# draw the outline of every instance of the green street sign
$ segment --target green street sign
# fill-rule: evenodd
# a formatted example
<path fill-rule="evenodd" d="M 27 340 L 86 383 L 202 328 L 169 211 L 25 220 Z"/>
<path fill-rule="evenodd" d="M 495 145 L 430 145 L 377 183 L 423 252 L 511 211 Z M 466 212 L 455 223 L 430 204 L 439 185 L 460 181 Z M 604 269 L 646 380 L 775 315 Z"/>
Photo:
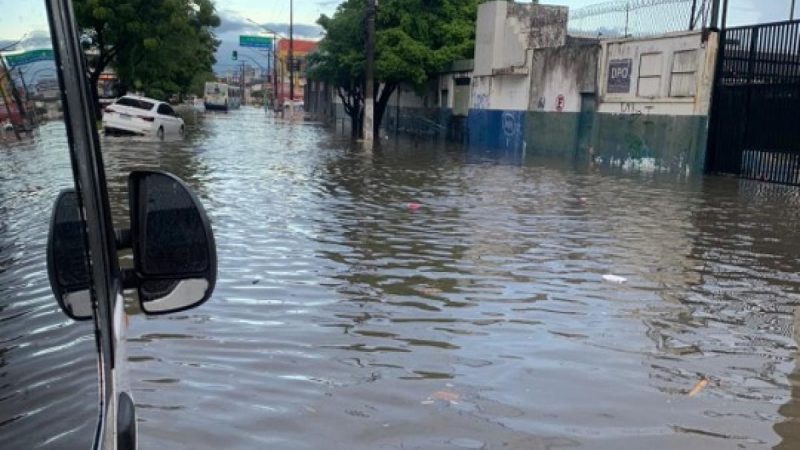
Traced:
<path fill-rule="evenodd" d="M 12 68 L 36 62 L 42 61 L 53 60 L 54 58 L 52 49 L 40 49 L 38 50 L 34 50 L 18 53 L 7 53 L 2 55 L 6 62 L 8 67 Z"/>
<path fill-rule="evenodd" d="M 242 47 L 257 48 L 267 49 L 268 48 L 272 48 L 273 39 L 269 37 L 248 35 L 240 35 L 240 41 L 239 45 Z"/>

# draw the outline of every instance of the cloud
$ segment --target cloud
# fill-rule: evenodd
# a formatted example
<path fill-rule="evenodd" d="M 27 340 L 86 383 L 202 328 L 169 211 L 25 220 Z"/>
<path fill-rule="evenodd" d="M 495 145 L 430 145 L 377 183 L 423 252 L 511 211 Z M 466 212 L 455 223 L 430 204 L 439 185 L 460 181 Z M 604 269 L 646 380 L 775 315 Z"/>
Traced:
<path fill-rule="evenodd" d="M 249 29 L 254 29 L 255 26 L 237 13 L 229 10 L 218 11 L 221 22 L 220 26 L 215 29 L 216 34 L 220 34 L 235 31 L 239 31 Z"/>
<path fill-rule="evenodd" d="M 221 19 L 221 26 L 215 29 L 216 33 L 220 36 L 227 34 L 245 34 L 257 32 L 264 29 L 250 21 L 235 11 L 227 10 L 223 10 L 218 13 Z M 294 23 L 294 36 L 300 39 L 319 39 L 322 29 L 318 25 L 314 24 Z M 289 32 L 289 23 L 280 23 L 271 22 L 259 24 L 281 34 L 288 36 Z"/>

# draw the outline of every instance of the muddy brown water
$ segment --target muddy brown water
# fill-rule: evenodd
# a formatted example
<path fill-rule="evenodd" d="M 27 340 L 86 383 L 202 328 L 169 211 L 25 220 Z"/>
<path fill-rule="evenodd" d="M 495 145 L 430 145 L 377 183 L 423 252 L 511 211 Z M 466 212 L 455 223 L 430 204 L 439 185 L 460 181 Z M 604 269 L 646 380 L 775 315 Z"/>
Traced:
<path fill-rule="evenodd" d="M 528 158 L 513 165 L 479 152 L 410 141 L 388 142 L 370 155 L 318 125 L 277 121 L 252 108 L 225 114 L 207 114 L 191 124 L 186 141 L 164 143 L 120 138 L 103 140 L 112 201 L 119 224 L 124 226 L 126 174 L 137 167 L 156 167 L 177 173 L 196 190 L 211 215 L 219 252 L 219 281 L 213 299 L 198 309 L 166 317 L 144 317 L 130 304 L 129 364 L 138 409 L 141 449 L 227 448 L 322 449 L 607 449 L 636 448 L 659 449 L 800 448 L 800 370 L 797 366 L 800 242 L 797 237 L 800 191 L 794 188 L 717 177 L 691 178 L 629 173 Z M 97 408 L 91 330 L 60 315 L 48 289 L 43 257 L 46 223 L 58 187 L 69 186 L 69 167 L 57 125 L 47 125 L 33 142 L 0 147 L 0 444 L 4 448 L 87 448 Z"/>

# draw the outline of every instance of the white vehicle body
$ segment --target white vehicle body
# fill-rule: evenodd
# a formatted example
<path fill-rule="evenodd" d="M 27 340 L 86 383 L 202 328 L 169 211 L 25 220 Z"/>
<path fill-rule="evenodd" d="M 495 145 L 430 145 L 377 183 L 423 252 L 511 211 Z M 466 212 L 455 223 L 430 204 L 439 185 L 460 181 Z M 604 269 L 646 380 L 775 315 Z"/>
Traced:
<path fill-rule="evenodd" d="M 226 111 L 239 108 L 241 104 L 241 97 L 240 88 L 223 83 L 213 82 L 208 82 L 205 84 L 204 103 L 206 110 L 221 110 Z"/>
<path fill-rule="evenodd" d="M 108 134 L 120 133 L 150 136 L 156 136 L 160 138 L 170 135 L 182 135 L 184 131 L 184 122 L 167 103 L 145 97 L 128 95 L 118 99 L 112 104 L 105 108 L 102 120 L 103 129 Z"/>

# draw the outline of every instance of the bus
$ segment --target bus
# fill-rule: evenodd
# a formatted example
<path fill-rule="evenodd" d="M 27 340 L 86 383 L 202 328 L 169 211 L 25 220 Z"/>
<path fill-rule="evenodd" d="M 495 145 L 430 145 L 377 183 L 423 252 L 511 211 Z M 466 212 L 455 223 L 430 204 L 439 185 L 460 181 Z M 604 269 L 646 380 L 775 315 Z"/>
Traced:
<path fill-rule="evenodd" d="M 206 110 L 221 110 L 226 111 L 239 108 L 241 104 L 241 88 L 223 83 L 215 82 L 207 82 L 205 85 L 204 103 Z"/>

